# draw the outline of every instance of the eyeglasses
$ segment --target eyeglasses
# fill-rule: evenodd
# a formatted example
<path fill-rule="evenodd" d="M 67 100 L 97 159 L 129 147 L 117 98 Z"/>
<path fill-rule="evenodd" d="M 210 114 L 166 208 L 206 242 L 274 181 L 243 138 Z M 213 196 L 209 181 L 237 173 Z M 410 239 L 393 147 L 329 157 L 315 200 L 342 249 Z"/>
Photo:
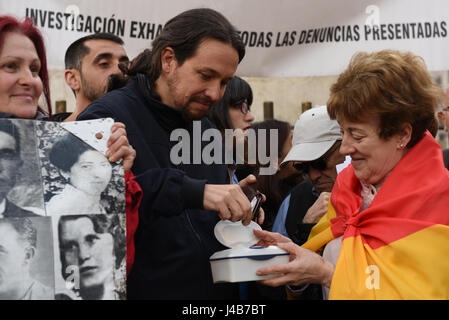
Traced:
<path fill-rule="evenodd" d="M 243 99 L 234 104 L 233 107 L 238 108 L 239 108 L 242 113 L 242 114 L 246 115 L 250 110 L 250 106 L 248 104 L 247 99 Z"/>
<path fill-rule="evenodd" d="M 316 170 L 320 171 L 324 171 L 327 167 L 327 159 L 326 159 L 322 157 L 314 161 L 309 162 L 297 163 L 293 165 L 295 169 L 304 174 L 308 174 L 309 170 L 309 166 Z"/>
<path fill-rule="evenodd" d="M 323 156 L 316 160 L 308 162 L 297 163 L 293 164 L 293 167 L 300 172 L 304 174 L 308 174 L 309 172 L 309 168 L 311 167 L 316 170 L 319 171 L 323 171 L 327 169 L 327 163 L 331 155 L 340 147 L 341 143 L 335 143 L 333 147 L 326 152 Z"/>

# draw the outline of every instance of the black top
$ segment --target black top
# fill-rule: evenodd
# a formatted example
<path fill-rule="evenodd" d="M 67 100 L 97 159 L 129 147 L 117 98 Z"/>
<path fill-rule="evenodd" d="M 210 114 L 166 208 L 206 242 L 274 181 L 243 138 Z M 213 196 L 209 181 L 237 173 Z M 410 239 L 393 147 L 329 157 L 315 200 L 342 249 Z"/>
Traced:
<path fill-rule="evenodd" d="M 69 117 L 72 113 L 70 112 L 61 112 L 63 113 L 58 113 L 53 115 L 53 120 L 56 122 L 62 122 Z"/>
<path fill-rule="evenodd" d="M 185 120 L 181 112 L 162 103 L 151 95 L 146 77 L 139 73 L 126 87 L 110 92 L 94 102 L 78 116 L 78 120 L 110 117 L 125 124 L 129 141 L 136 151 L 137 155 L 132 168 L 143 191 L 143 197 L 139 211 L 139 223 L 135 236 L 135 260 L 127 280 L 128 299 L 226 299 L 238 297 L 238 287 L 233 284 L 213 284 L 209 257 L 217 251 L 227 249 L 216 240 L 213 232 L 215 224 L 219 221 L 217 212 L 203 210 L 203 196 L 205 183 L 218 184 L 229 184 L 226 164 L 186 164 L 174 165 L 170 159 L 171 148 L 179 142 L 170 140 L 171 132 L 176 129 L 185 129 L 191 139 L 184 142 L 193 150 L 193 143 L 201 143 L 201 150 L 208 142 L 195 141 L 193 134 L 193 122 Z M 214 126 L 205 118 L 195 124 L 201 124 L 201 132 Z M 189 159 L 193 159 L 193 151 Z"/>
<path fill-rule="evenodd" d="M 315 224 L 303 223 L 302 221 L 308 210 L 315 202 L 319 196 L 308 178 L 298 185 L 292 190 L 289 207 L 287 213 L 285 224 L 288 235 L 296 244 L 301 245 L 306 242 L 312 229 Z M 322 289 L 321 285 L 315 284 L 309 284 L 302 292 L 300 298 L 302 300 L 322 300 Z M 300 288 L 304 288 L 301 285 Z"/>
<path fill-rule="evenodd" d="M 292 240 L 299 245 L 301 245 L 306 242 L 312 228 L 315 224 L 308 224 L 302 222 L 308 210 L 315 202 L 318 198 L 319 194 L 314 189 L 309 179 L 307 179 L 302 182 L 292 189 L 289 206 L 285 222 L 286 231 Z"/>

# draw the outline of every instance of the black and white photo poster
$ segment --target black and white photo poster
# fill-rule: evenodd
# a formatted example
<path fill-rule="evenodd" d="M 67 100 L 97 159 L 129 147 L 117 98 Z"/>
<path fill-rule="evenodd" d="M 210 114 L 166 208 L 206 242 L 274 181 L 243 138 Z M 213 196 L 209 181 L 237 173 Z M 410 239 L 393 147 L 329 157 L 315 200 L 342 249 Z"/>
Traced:
<path fill-rule="evenodd" d="M 122 299 L 126 297 L 125 281 L 126 269 L 126 234 L 124 173 L 121 163 L 110 163 L 104 154 L 107 135 L 95 138 L 95 131 L 109 132 L 113 120 L 105 119 L 72 123 L 66 127 L 59 123 L 14 119 L 0 119 L 0 300 L 50 300 L 54 299 L 109 300 Z"/>

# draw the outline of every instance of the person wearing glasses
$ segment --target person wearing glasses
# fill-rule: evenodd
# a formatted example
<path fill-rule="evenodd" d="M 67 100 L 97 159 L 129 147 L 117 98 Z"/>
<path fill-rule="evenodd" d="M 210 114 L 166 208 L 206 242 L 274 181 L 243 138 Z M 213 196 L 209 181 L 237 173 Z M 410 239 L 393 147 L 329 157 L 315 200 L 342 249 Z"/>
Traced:
<path fill-rule="evenodd" d="M 209 110 L 207 116 L 209 120 L 213 123 L 220 132 L 224 142 L 225 136 L 225 129 L 233 129 L 233 142 L 232 146 L 233 150 L 227 150 L 226 152 L 232 152 L 234 163 L 236 163 L 236 156 L 237 144 L 244 144 L 247 140 L 246 135 L 251 126 L 251 124 L 255 119 L 250 109 L 253 99 L 253 93 L 249 84 L 243 79 L 235 75 L 228 83 L 222 98 L 214 104 Z M 236 174 L 237 165 L 228 165 L 228 170 L 229 180 L 231 184 L 238 184 L 239 180 Z M 248 287 L 248 283 L 239 283 L 239 296 L 241 300 L 246 300 L 249 298 Z M 259 219 L 258 223 L 262 224 L 263 220 Z M 263 211 L 262 207 L 260 210 Z"/>
<path fill-rule="evenodd" d="M 255 118 L 251 111 L 251 106 L 253 99 L 253 94 L 250 85 L 243 79 L 235 75 L 227 84 L 223 97 L 210 108 L 207 115 L 208 119 L 212 122 L 221 133 L 224 140 L 226 128 L 234 130 L 234 139 L 233 148 L 234 162 L 236 156 L 237 144 L 243 144 L 247 143 L 247 133 L 251 126 Z M 237 178 L 235 165 L 228 166 L 228 173 L 231 184 L 238 184 L 242 179 L 250 182 L 252 186 L 257 182 L 255 176 L 249 172 L 245 177 Z M 264 209 L 260 208 L 259 217 L 256 222 L 260 224 L 264 223 L 265 217 Z M 239 155 L 245 159 L 247 155 Z M 266 200 L 265 194 L 263 199 Z"/>
<path fill-rule="evenodd" d="M 252 90 L 249 84 L 242 78 L 235 76 L 229 82 L 222 98 L 211 107 L 207 116 L 220 132 L 224 141 L 225 135 L 225 129 L 234 129 L 234 138 L 233 149 L 234 161 L 237 147 L 235 145 L 245 143 L 245 135 L 251 127 L 251 124 L 255 118 L 250 110 L 253 98 Z M 238 183 L 238 179 L 235 173 L 236 165 L 228 166 L 228 172 L 230 177 L 230 181 L 234 184 Z"/>
<path fill-rule="evenodd" d="M 331 191 L 337 177 L 337 166 L 345 161 L 345 157 L 338 152 L 342 139 L 338 122 L 330 119 L 325 105 L 306 110 L 297 120 L 294 126 L 292 147 L 287 155 L 281 163 L 281 169 L 291 162 L 298 172 L 302 173 L 305 179 L 291 190 L 290 194 L 284 199 L 277 213 L 272 231 L 288 237 L 297 244 L 301 245 L 306 242 L 311 230 L 327 211 Z M 322 300 L 321 286 L 317 285 L 296 286 L 288 286 L 288 291 L 292 297 L 300 296 L 304 300 Z"/>
<path fill-rule="evenodd" d="M 441 148 L 434 137 L 438 128 L 435 112 L 442 95 L 441 88 L 433 81 L 422 58 L 410 52 L 384 50 L 371 53 L 360 52 L 353 56 L 348 67 L 331 87 L 327 108 L 330 118 L 338 121 L 342 136 L 340 153 L 351 156 L 351 164 L 339 173 L 332 190 L 327 212 L 312 230 L 307 242 L 300 247 L 284 236 L 255 229 L 254 233 L 260 240 L 258 245 L 276 245 L 290 253 L 292 258 L 289 263 L 259 269 L 256 274 L 260 276 L 275 275 L 262 283 L 269 286 L 289 285 L 318 284 L 322 286 L 324 299 L 378 300 L 412 299 L 449 299 L 449 261 L 448 257 L 449 251 L 449 171 L 444 167 Z"/>
<path fill-rule="evenodd" d="M 282 162 L 280 167 L 284 167 L 289 163 L 293 163 L 293 166 L 307 178 L 295 187 L 285 199 L 278 210 L 272 231 L 280 233 L 292 239 L 300 245 L 306 241 L 311 229 L 326 212 L 331 191 L 337 176 L 336 165 L 344 163 L 345 157 L 338 152 L 341 142 L 340 128 L 337 121 L 330 119 L 325 105 L 311 109 L 301 114 L 295 125 L 293 133 L 293 145 L 289 152 Z"/>

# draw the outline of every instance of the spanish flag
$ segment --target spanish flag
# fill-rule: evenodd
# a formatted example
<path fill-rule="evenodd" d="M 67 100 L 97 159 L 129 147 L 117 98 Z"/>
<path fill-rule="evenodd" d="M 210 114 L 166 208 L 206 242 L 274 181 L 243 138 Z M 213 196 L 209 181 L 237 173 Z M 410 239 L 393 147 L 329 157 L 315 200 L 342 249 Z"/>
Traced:
<path fill-rule="evenodd" d="M 360 213 L 361 199 L 361 185 L 354 173 L 354 168 L 349 166 L 339 174 L 332 191 L 328 212 L 312 230 L 308 241 L 302 246 L 316 252 L 333 239 L 342 236 L 342 246 L 335 269 L 329 295 L 329 299 L 449 299 L 449 173 L 444 167 L 441 148 L 428 131 L 423 139 L 409 151 L 388 176 L 369 207 Z"/>

